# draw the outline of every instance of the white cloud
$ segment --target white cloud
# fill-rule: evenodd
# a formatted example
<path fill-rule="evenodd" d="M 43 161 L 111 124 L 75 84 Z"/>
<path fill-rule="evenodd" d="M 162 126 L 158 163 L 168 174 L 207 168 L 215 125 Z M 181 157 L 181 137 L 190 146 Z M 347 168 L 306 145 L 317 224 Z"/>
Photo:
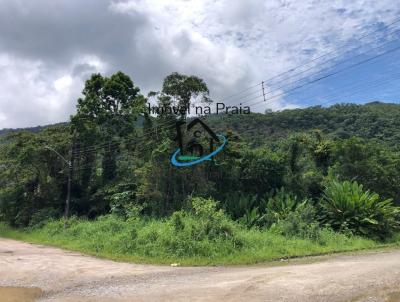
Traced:
<path fill-rule="evenodd" d="M 49 70 L 45 63 L 38 61 L 25 60 L 7 55 L 2 55 L 0 58 L 0 78 L 2 79 L 0 91 L 0 128 L 7 128 L 33 126 L 66 121 L 69 115 L 74 111 L 75 103 L 83 87 L 83 78 L 78 75 L 73 76 L 73 69 L 80 65 L 73 64 L 64 70 Z M 92 72 L 97 72 L 96 68 L 90 60 L 85 66 L 93 67 Z"/>
<path fill-rule="evenodd" d="M 271 0 L 267 1 L 257 0 L 240 1 L 218 0 L 189 1 L 185 0 L 146 0 L 124 1 L 94 0 L 81 1 L 73 0 L 57 3 L 50 0 L 39 0 L 34 3 L 8 0 L 0 0 L 0 118 L 0 127 L 22 127 L 64 121 L 73 113 L 76 100 L 82 90 L 85 79 L 93 72 L 112 73 L 120 69 L 129 74 L 144 91 L 159 89 L 164 76 L 174 71 L 198 75 L 206 80 L 215 99 L 221 98 L 308 61 L 312 58 L 331 51 L 345 51 L 337 47 L 348 40 L 357 45 L 357 37 L 376 29 L 377 23 L 386 24 L 398 16 L 400 8 L 396 1 L 388 0 L 377 1 L 371 0 L 348 1 L 344 0 Z M 269 105 L 262 104 L 254 109 L 261 110 L 268 108 L 281 109 L 293 106 L 279 97 Z M 237 104 L 246 98 L 236 98 L 230 102 Z M 313 73 L 320 67 L 316 64 Z"/>
<path fill-rule="evenodd" d="M 61 77 L 55 81 L 54 82 L 54 87 L 57 91 L 61 91 L 67 89 L 71 86 L 73 80 L 71 76 L 67 75 Z"/>
<path fill-rule="evenodd" d="M 294 0 L 274 1 L 252 0 L 248 1 L 214 0 L 195 1 L 175 0 L 142 0 L 113 3 L 112 8 L 120 13 L 138 12 L 150 17 L 150 22 L 155 28 L 154 38 L 159 39 L 159 45 L 168 46 L 171 64 L 182 72 L 195 73 L 203 77 L 211 84 L 212 92 L 216 98 L 223 97 L 243 88 L 286 71 L 323 54 L 335 52 L 339 55 L 350 48 L 338 48 L 350 40 L 357 47 L 357 38 L 364 35 L 372 30 L 376 30 L 377 23 L 386 24 L 397 17 L 400 7 L 392 1 L 378 1 L 369 0 L 351 1 L 318 1 L 314 0 L 298 1 Z M 270 108 L 290 108 L 295 105 L 283 103 L 282 97 L 272 98 Z M 303 76 L 318 71 L 320 65 L 315 62 L 314 69 L 304 72 Z M 359 43 L 367 45 L 371 40 L 365 39 Z M 276 90 L 272 95 L 280 94 L 280 90 Z M 377 35 L 372 35 L 368 38 L 374 39 Z"/>

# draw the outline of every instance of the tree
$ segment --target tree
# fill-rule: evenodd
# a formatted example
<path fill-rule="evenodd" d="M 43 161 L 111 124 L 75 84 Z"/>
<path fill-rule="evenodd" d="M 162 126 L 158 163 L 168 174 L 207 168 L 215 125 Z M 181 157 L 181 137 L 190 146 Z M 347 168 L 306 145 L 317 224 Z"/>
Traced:
<path fill-rule="evenodd" d="M 0 217 L 16 226 L 26 226 L 31 223 L 32 217 L 41 211 L 52 213 L 56 216 L 63 211 L 66 197 L 67 175 L 68 171 L 63 162 L 55 155 L 44 147 L 50 145 L 57 149 L 61 154 L 66 155 L 69 151 L 71 140 L 68 126 L 57 126 L 43 130 L 37 134 L 28 132 L 18 132 L 7 135 L 3 140 L 1 145 L 2 151 L 0 154 L 0 165 L 2 168 L 0 171 Z"/>
<path fill-rule="evenodd" d="M 160 110 L 155 118 L 153 125 L 157 132 L 147 139 L 153 142 L 154 146 L 151 150 L 146 150 L 147 155 L 143 153 L 140 154 L 141 158 L 150 155 L 149 160 L 141 167 L 137 169 L 138 178 L 140 179 L 140 184 L 138 188 L 138 199 L 149 206 L 148 210 L 154 214 L 159 215 L 164 215 L 173 211 L 181 208 L 190 194 L 206 195 L 212 190 L 213 182 L 208 179 L 208 170 L 206 165 L 197 166 L 180 169 L 172 166 L 170 162 L 170 157 L 172 153 L 177 146 L 174 142 L 176 135 L 175 124 L 179 118 L 183 120 L 186 118 L 186 112 L 179 111 L 179 113 L 167 109 L 176 105 L 180 108 L 188 108 L 192 100 L 200 96 L 202 101 L 209 101 L 208 97 L 209 91 L 204 81 L 198 77 L 183 75 L 175 72 L 165 78 L 161 92 L 151 92 L 148 97 L 157 97 L 158 104 L 158 108 L 167 108 L 164 110 Z"/>
<path fill-rule="evenodd" d="M 190 76 L 184 75 L 174 72 L 166 77 L 164 80 L 162 90 L 162 94 L 172 97 L 173 100 L 177 102 L 178 107 L 187 109 L 191 104 L 191 100 L 200 96 L 202 102 L 210 103 L 209 94 L 209 90 L 206 84 L 202 79 L 195 76 Z M 180 118 L 183 119 L 186 117 L 186 113 L 181 111 Z"/>
<path fill-rule="evenodd" d="M 263 147 L 256 150 L 245 150 L 242 154 L 242 159 L 240 163 L 241 174 L 240 177 L 242 183 L 241 190 L 250 194 L 255 194 L 261 197 L 266 194 L 283 186 L 284 177 L 286 173 L 285 163 L 283 155 L 278 152 L 273 152 L 267 148 Z"/>
<path fill-rule="evenodd" d="M 400 156 L 398 152 L 392 151 L 383 144 L 377 143 L 354 137 L 347 140 L 338 141 L 334 147 L 334 153 L 335 163 L 333 167 L 334 174 L 338 175 L 341 180 L 355 180 L 363 185 L 370 190 L 378 193 L 384 198 L 390 198 L 394 199 L 396 203 L 400 203 L 400 189 L 398 184 L 400 183 Z"/>
<path fill-rule="evenodd" d="M 123 138 L 133 137 L 136 121 L 140 113 L 144 112 L 145 98 L 139 93 L 140 89 L 134 85 L 131 79 L 125 73 L 118 72 L 110 77 L 104 77 L 99 74 L 94 74 L 90 79 L 86 81 L 83 92 L 84 98 L 78 98 L 77 114 L 71 118 L 72 124 L 78 135 L 78 139 L 83 147 L 92 145 L 94 140 L 99 144 L 103 144 L 103 157 L 102 161 L 103 171 L 103 178 L 106 182 L 114 179 L 116 175 L 116 156 L 118 153 L 120 139 Z"/>

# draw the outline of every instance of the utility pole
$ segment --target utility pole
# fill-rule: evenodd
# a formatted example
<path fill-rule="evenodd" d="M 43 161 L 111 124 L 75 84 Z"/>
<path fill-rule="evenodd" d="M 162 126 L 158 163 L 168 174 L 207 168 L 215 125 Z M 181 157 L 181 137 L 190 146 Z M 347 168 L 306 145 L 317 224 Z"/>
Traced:
<path fill-rule="evenodd" d="M 71 149 L 68 164 L 68 171 L 67 190 L 67 195 L 66 200 L 64 218 L 65 216 L 64 224 L 64 228 L 66 228 L 66 223 L 69 217 L 70 201 L 71 193 L 71 189 L 72 171 L 72 151 Z"/>
<path fill-rule="evenodd" d="M 262 90 L 264 102 L 266 101 L 265 94 L 264 81 L 262 81 Z"/>
<path fill-rule="evenodd" d="M 72 170 L 72 166 L 73 168 L 72 162 L 73 150 L 70 150 L 69 154 L 69 158 L 68 160 L 64 157 L 58 152 L 54 149 L 49 146 L 45 146 L 45 149 L 49 150 L 53 152 L 59 157 L 67 164 L 68 170 L 67 190 L 67 194 L 65 207 L 64 216 L 64 228 L 66 228 L 66 223 L 69 217 L 70 200 L 71 194 L 71 190 Z"/>

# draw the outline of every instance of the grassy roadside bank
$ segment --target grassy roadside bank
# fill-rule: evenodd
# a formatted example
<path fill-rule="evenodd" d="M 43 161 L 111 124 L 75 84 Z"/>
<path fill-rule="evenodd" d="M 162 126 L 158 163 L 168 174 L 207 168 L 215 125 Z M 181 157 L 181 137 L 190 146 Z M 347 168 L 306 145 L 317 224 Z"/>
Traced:
<path fill-rule="evenodd" d="M 354 236 L 346 236 L 327 229 L 320 230 L 317 238 L 306 238 L 286 237 L 269 230 L 248 230 L 231 221 L 226 221 L 216 228 L 212 226 L 208 233 L 204 231 L 211 225 L 202 225 L 201 221 L 192 216 L 185 217 L 182 221 L 175 217 L 163 220 L 141 219 L 123 220 L 110 214 L 93 221 L 70 219 L 68 229 L 63 229 L 63 221 L 52 221 L 40 228 L 23 230 L 10 228 L 4 224 L 0 224 L 0 237 L 2 237 L 55 246 L 113 260 L 141 263 L 164 264 L 178 263 L 182 265 L 218 265 L 251 264 L 285 258 L 297 257 L 376 248 L 388 246 L 400 246 L 400 236 L 396 236 L 390 242 L 384 243 Z"/>

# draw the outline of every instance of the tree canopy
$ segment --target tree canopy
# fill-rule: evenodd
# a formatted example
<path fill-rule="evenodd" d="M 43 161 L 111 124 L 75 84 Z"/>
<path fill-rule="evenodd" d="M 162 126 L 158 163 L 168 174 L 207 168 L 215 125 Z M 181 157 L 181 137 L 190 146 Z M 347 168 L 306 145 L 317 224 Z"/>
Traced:
<path fill-rule="evenodd" d="M 323 214 L 324 208 L 318 209 L 318 201 L 336 195 L 325 188 L 334 182 L 355 181 L 362 187 L 353 186 L 357 192 L 365 188 L 378 195 L 364 195 L 372 200 L 378 200 L 378 196 L 400 204 L 400 105 L 376 103 L 363 105 L 339 104 L 327 108 L 317 107 L 244 115 L 211 115 L 204 120 L 217 133 L 224 133 L 228 140 L 226 148 L 211 161 L 185 168 L 171 166 L 170 156 L 177 147 L 175 128 L 176 121 L 190 119 L 186 114 L 167 112 L 154 115 L 145 112 L 150 98 L 154 97 L 161 106 L 175 102 L 180 106 L 188 106 L 199 97 L 209 103 L 209 90 L 205 82 L 198 77 L 174 73 L 166 77 L 159 92 L 143 96 L 128 75 L 118 72 L 108 77 L 95 73 L 86 82 L 81 97 L 77 102 L 77 111 L 69 123 L 46 127 L 37 131 L 11 131 L 0 136 L 0 218 L 16 226 L 28 226 L 62 214 L 67 190 L 67 167 L 54 152 L 44 147 L 49 145 L 61 155 L 72 162 L 71 215 L 93 218 L 110 212 L 128 216 L 133 211 L 145 216 L 162 217 L 188 207 L 188 200 L 193 197 L 212 198 L 220 201 L 219 206 L 235 219 L 245 222 L 248 226 L 269 225 L 279 217 L 279 209 L 294 205 L 289 212 L 297 210 L 298 200 L 305 200 Z M 348 183 L 342 186 L 336 184 L 332 190 L 353 194 Z M 352 198 L 342 197 L 347 202 L 353 202 Z"/>

